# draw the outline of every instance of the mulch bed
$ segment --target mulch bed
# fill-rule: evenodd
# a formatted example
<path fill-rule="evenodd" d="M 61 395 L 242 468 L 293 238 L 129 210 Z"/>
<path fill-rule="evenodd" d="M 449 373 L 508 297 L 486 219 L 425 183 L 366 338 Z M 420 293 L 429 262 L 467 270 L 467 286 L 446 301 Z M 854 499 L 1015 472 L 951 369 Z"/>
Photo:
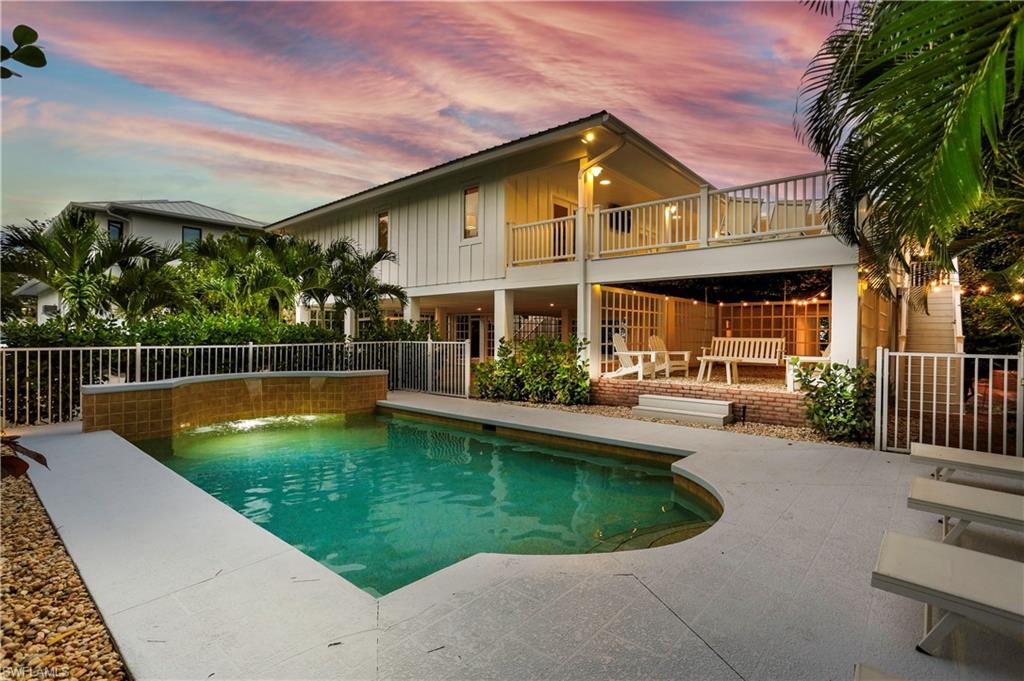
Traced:
<path fill-rule="evenodd" d="M 128 674 L 97 609 L 28 478 L 4 478 L 0 492 L 0 518 L 2 525 L 0 556 L 0 615 L 2 619 L 2 657 L 0 661 L 0 679 L 72 678 L 91 679 L 126 679 Z"/>

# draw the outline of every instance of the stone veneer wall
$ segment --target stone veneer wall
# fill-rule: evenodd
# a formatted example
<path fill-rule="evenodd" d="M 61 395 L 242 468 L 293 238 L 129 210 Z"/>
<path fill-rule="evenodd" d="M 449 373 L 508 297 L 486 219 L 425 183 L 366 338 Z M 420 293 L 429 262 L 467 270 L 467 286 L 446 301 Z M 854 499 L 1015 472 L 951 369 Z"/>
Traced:
<path fill-rule="evenodd" d="M 387 371 L 285 376 L 271 375 L 218 376 L 155 382 L 112 386 L 83 390 L 82 403 L 83 432 L 112 430 L 130 441 L 167 437 L 181 430 L 217 422 L 259 417 L 301 414 L 331 414 L 368 412 L 374 409 L 377 401 L 387 397 Z"/>
<path fill-rule="evenodd" d="M 640 394 L 650 394 L 730 401 L 734 402 L 734 413 L 738 421 L 741 416 L 743 406 L 747 407 L 746 420 L 753 422 L 791 426 L 808 426 L 801 393 L 762 391 L 692 383 L 656 381 L 658 382 L 600 378 L 591 383 L 591 397 L 594 404 L 617 406 L 636 406 Z"/>

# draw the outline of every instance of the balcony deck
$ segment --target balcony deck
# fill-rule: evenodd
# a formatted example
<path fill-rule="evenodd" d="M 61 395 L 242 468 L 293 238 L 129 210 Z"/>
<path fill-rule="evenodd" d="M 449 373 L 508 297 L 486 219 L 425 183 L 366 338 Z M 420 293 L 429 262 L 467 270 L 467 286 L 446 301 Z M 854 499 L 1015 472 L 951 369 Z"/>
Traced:
<path fill-rule="evenodd" d="M 706 248 L 733 244 L 766 242 L 826 235 L 823 208 L 829 180 L 823 171 L 717 190 L 703 189 L 698 193 L 612 208 L 596 207 L 580 216 L 579 225 L 575 216 L 508 225 L 508 265 L 518 267 L 577 260 L 580 235 L 585 256 L 593 260 Z"/>

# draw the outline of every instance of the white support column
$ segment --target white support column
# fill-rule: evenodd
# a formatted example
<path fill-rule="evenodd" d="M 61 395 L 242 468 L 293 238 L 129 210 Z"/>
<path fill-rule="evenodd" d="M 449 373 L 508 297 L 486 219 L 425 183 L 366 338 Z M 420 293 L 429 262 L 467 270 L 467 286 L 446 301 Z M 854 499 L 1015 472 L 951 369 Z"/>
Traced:
<path fill-rule="evenodd" d="M 857 265 L 844 265 L 832 267 L 832 295 L 830 329 L 831 351 L 831 361 L 855 367 L 858 363 L 860 326 L 859 321 L 859 301 L 858 270 Z"/>
<path fill-rule="evenodd" d="M 505 338 L 507 342 L 511 342 L 514 329 L 513 321 L 514 309 L 514 290 L 499 289 L 494 291 L 494 298 L 495 356 L 501 339 Z"/>
<path fill-rule="evenodd" d="M 295 324 L 305 323 L 309 323 L 310 319 L 310 309 L 302 302 L 297 298 L 295 302 Z"/>
<path fill-rule="evenodd" d="M 445 308 L 439 306 L 434 309 L 434 319 L 437 329 L 439 337 L 434 340 L 447 340 L 447 312 Z"/>
<path fill-rule="evenodd" d="M 488 331 L 489 321 L 486 316 L 481 316 L 478 325 L 478 333 L 479 359 L 484 360 L 488 359 Z"/>
<path fill-rule="evenodd" d="M 342 321 L 343 334 L 347 337 L 354 337 L 356 332 L 356 319 L 354 310 L 350 309 L 345 309 Z"/>
<path fill-rule="evenodd" d="M 403 316 L 405 320 L 414 323 L 418 322 L 420 318 L 420 302 L 418 297 L 409 297 L 407 305 L 403 308 Z"/>
<path fill-rule="evenodd" d="M 584 285 L 577 286 L 577 334 L 582 339 L 588 339 L 590 342 L 585 352 L 585 357 L 588 361 L 590 378 L 598 378 L 601 373 L 600 361 L 601 321 L 601 292 L 600 285 Z"/>

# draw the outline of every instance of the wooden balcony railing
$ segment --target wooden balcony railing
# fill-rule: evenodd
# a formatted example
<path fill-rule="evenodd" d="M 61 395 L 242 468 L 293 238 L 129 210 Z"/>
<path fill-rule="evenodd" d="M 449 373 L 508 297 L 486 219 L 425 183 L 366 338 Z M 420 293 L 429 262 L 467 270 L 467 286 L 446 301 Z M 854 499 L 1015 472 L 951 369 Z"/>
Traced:
<path fill-rule="evenodd" d="M 612 208 L 596 207 L 585 215 L 586 254 L 592 258 L 608 258 L 739 243 L 817 236 L 825 234 L 823 207 L 828 189 L 828 178 L 823 171 L 718 190 L 703 189 L 698 193 Z M 539 264 L 575 259 L 575 216 L 509 226 L 509 261 L 512 266 Z"/>
<path fill-rule="evenodd" d="M 572 260 L 576 258 L 575 242 L 576 216 L 571 216 L 509 226 L 509 261 L 512 266 L 531 265 Z"/>

